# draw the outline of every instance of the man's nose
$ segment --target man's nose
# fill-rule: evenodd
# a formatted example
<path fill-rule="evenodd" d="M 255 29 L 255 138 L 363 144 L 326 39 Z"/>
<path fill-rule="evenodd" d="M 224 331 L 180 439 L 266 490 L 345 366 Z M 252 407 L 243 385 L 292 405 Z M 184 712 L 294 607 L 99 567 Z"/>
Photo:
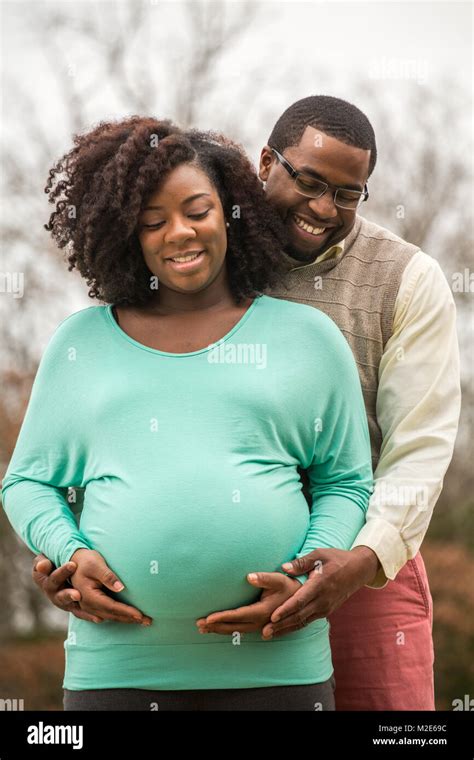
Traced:
<path fill-rule="evenodd" d="M 327 220 L 338 216 L 338 211 L 333 199 L 333 192 L 328 188 L 324 195 L 316 199 L 312 198 L 308 199 L 308 204 L 311 210 L 318 218 Z"/>
<path fill-rule="evenodd" d="M 178 243 L 191 238 L 196 237 L 196 233 L 189 221 L 183 218 L 175 218 L 174 220 L 170 220 L 165 233 L 164 238 L 164 243 Z"/>

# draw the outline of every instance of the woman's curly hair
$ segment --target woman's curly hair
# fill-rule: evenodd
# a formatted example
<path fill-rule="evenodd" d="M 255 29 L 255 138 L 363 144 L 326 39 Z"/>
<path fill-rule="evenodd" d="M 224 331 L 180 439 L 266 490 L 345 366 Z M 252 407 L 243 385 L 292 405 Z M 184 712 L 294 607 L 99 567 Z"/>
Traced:
<path fill-rule="evenodd" d="M 117 305 L 146 305 L 157 293 L 150 288 L 151 273 L 144 260 L 137 232 L 138 218 L 150 195 L 156 191 L 174 168 L 183 163 L 192 163 L 204 171 L 218 192 L 229 226 L 226 263 L 231 291 L 237 303 L 247 298 L 258 296 L 278 278 L 285 231 L 279 216 L 266 200 L 263 188 L 250 161 L 239 146 L 217 133 L 181 129 L 168 120 L 159 121 L 151 117 L 133 116 L 122 120 L 102 122 L 89 133 L 74 136 L 74 147 L 50 169 L 45 191 L 56 208 L 45 225 L 61 249 L 67 246 L 68 271 L 76 267 L 89 286 L 89 297 Z"/>

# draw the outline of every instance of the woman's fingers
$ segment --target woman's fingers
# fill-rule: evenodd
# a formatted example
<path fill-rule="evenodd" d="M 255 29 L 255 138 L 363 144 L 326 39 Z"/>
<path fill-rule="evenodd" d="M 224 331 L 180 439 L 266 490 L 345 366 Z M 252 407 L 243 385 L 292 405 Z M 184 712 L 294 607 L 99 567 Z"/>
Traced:
<path fill-rule="evenodd" d="M 124 585 L 117 576 L 107 565 L 102 557 L 98 556 L 96 561 L 97 565 L 94 575 L 105 587 L 111 591 L 116 592 L 122 591 L 125 587 Z"/>
<path fill-rule="evenodd" d="M 70 611 L 75 617 L 94 623 L 99 624 L 103 622 L 102 618 L 95 616 L 89 614 L 83 611 L 78 607 L 75 609 L 71 609 Z"/>
<path fill-rule="evenodd" d="M 76 617 L 96 624 L 103 622 L 102 618 L 95 615 L 90 614 L 82 610 L 76 602 L 71 602 L 67 611 L 72 614 Z"/>
<path fill-rule="evenodd" d="M 255 572 L 247 574 L 247 580 L 251 585 L 269 590 L 279 591 L 285 588 L 286 581 L 286 577 L 283 573 L 275 572 Z"/>
<path fill-rule="evenodd" d="M 268 605 L 263 602 L 257 602 L 253 604 L 233 609 L 212 613 L 205 618 L 206 625 L 217 623 L 222 623 L 226 622 L 230 623 L 239 621 L 245 623 L 254 623 L 259 621 L 263 618 L 267 618 L 266 612 Z"/>
<path fill-rule="evenodd" d="M 151 625 L 152 619 L 133 607 L 116 601 L 112 599 L 106 594 L 98 588 L 93 588 L 83 593 L 83 600 L 80 607 L 87 612 L 105 619 L 113 620 L 117 622 L 142 624 L 146 626 Z"/>
<path fill-rule="evenodd" d="M 231 635 L 235 633 L 242 633 L 260 631 L 261 624 L 249 623 L 213 623 L 215 624 L 200 626 L 199 629 L 200 633 L 214 633 L 226 635 Z"/>

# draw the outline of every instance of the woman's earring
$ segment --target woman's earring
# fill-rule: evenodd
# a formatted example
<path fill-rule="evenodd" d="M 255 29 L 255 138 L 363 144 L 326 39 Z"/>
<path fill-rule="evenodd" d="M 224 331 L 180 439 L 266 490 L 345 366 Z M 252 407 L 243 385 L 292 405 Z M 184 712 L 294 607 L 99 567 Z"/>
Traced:
<path fill-rule="evenodd" d="M 230 226 L 229 222 L 227 220 L 226 222 L 226 227 L 229 228 Z"/>

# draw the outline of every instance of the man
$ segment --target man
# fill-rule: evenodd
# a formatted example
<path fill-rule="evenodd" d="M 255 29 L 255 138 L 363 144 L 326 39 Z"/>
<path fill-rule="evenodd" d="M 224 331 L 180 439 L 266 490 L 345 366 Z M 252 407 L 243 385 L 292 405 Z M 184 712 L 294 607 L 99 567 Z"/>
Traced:
<path fill-rule="evenodd" d="M 339 326 L 356 356 L 370 429 L 375 485 L 365 523 L 350 551 L 323 548 L 297 559 L 283 570 L 295 576 L 308 575 L 292 597 L 275 610 L 270 597 L 244 608 L 213 613 L 197 622 L 201 631 L 228 634 L 228 623 L 237 632 L 241 623 L 252 621 L 264 637 L 282 636 L 319 617 L 329 617 L 336 684 L 337 710 L 434 710 L 432 620 L 432 601 L 420 548 L 452 454 L 460 410 L 459 361 L 453 297 L 438 264 L 421 250 L 356 214 L 368 195 L 367 181 L 376 164 L 376 138 L 368 120 L 357 107 L 335 97 L 315 96 L 298 101 L 287 109 L 277 122 L 260 157 L 260 174 L 269 199 L 281 213 L 288 232 L 284 283 L 269 295 L 309 304 L 326 312 Z M 82 616 L 86 614 L 78 608 L 79 592 L 64 585 L 75 565 L 53 571 L 45 559 L 34 571 L 35 580 L 58 606 Z M 278 574 L 257 572 L 256 586 L 269 589 Z M 131 609 L 107 598 L 107 605 L 116 604 L 115 614 L 132 615 Z M 104 584 L 112 589 L 110 572 L 104 562 Z M 100 599 L 96 607 L 97 618 L 101 617 Z"/>

